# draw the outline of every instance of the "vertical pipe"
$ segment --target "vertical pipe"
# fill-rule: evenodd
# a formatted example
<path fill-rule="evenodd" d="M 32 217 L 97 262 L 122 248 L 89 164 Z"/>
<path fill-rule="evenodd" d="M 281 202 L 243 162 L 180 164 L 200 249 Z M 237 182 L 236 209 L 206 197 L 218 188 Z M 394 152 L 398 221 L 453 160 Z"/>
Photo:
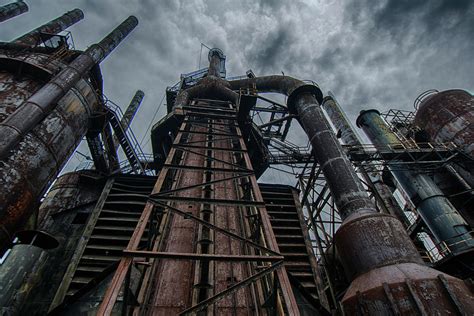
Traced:
<path fill-rule="evenodd" d="M 225 59 L 223 52 L 220 49 L 214 48 L 210 50 L 208 55 L 209 63 L 208 75 L 211 76 L 220 77 L 221 63 L 224 63 Z"/>
<path fill-rule="evenodd" d="M 12 42 L 16 44 L 21 44 L 30 46 L 34 46 L 40 44 L 41 38 L 39 33 L 45 33 L 46 38 L 43 38 L 43 40 L 49 38 L 58 33 L 66 29 L 70 26 L 76 23 L 84 18 L 83 12 L 79 9 L 74 9 L 53 20 L 48 22 L 33 30 L 19 37 Z"/>
<path fill-rule="evenodd" d="M 0 7 L 0 22 L 2 22 L 19 15 L 28 11 L 28 7 L 27 4 L 22 1 L 17 1 L 19 2 L 14 2 Z"/>
<path fill-rule="evenodd" d="M 361 143 L 360 139 L 354 130 L 351 124 L 344 113 L 344 112 L 330 91 L 329 95 L 323 99 L 322 106 L 326 113 L 338 132 L 341 136 L 341 140 L 347 145 L 361 147 Z M 385 212 L 395 216 L 406 226 L 410 225 L 403 211 L 391 193 L 390 188 L 379 180 L 374 181 L 370 175 L 366 172 L 364 168 L 361 168 L 361 173 L 367 183 L 372 184 L 374 193 L 381 207 Z"/>
<path fill-rule="evenodd" d="M 93 66 L 99 63 L 113 51 L 118 45 L 136 26 L 139 22 L 134 16 L 130 16 L 121 24 L 97 44 L 90 46 L 86 51 L 81 54 L 20 106 L 0 124 L 0 157 L 5 157 L 9 155 L 9 151 L 20 142 L 23 137 L 30 131 L 55 108 L 56 103 L 60 99 L 84 76 L 88 73 Z"/>
<path fill-rule="evenodd" d="M 462 217 L 448 199 L 429 176 L 415 169 L 407 170 L 407 166 L 402 166 L 395 161 L 388 164 L 392 172 L 417 208 L 419 214 L 439 243 L 444 243 L 450 252 L 457 254 L 468 250 L 474 248 L 474 240 L 469 231 L 469 227 Z M 393 148 L 403 148 L 402 144 L 395 133 L 393 133 L 381 117 L 379 112 L 375 110 L 370 110 L 366 111 L 362 111 L 357 120 L 357 125 L 362 128 L 369 138 L 379 150 L 390 150 Z"/>

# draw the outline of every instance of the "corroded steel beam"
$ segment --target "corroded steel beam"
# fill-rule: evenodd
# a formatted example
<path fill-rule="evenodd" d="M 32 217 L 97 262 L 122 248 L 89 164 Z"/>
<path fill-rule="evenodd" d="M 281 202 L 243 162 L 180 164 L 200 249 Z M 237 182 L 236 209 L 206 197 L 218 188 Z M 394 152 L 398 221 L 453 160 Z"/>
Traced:
<path fill-rule="evenodd" d="M 9 19 L 19 15 L 28 11 L 28 7 L 27 4 L 22 1 L 17 1 L 19 2 L 14 2 L 0 7 L 0 22 L 2 22 Z"/>
<path fill-rule="evenodd" d="M 0 125 L 0 157 L 5 157 L 9 155 L 9 151 L 20 142 L 23 137 L 30 131 L 55 108 L 55 104 L 84 76 L 90 71 L 93 66 L 99 63 L 113 51 L 118 45 L 137 25 L 138 21 L 134 16 L 130 16 L 100 42 L 89 47 L 85 52 L 81 54 L 72 62 L 67 67 L 63 69 L 46 84 L 21 105 L 17 110 L 6 118 Z"/>
<path fill-rule="evenodd" d="M 12 42 L 16 44 L 21 44 L 31 46 L 36 46 L 41 43 L 42 38 L 40 37 L 41 33 L 44 33 L 43 40 L 46 39 L 44 36 L 51 37 L 55 34 L 57 34 L 83 19 L 84 17 L 82 10 L 78 9 L 74 9 L 53 20 L 48 22 L 37 28 L 19 37 Z"/>

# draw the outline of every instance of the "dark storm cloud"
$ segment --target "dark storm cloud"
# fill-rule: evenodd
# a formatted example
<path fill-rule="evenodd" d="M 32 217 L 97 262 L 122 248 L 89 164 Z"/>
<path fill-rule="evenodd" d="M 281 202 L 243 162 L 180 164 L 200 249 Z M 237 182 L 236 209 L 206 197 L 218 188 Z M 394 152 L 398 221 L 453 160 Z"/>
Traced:
<path fill-rule="evenodd" d="M 249 53 L 248 58 L 251 63 L 255 65 L 256 69 L 264 72 L 272 69 L 286 60 L 293 41 L 293 31 L 290 25 L 280 25 L 277 29 L 269 33 L 267 37 L 261 41 L 260 46 L 254 51 Z"/>
<path fill-rule="evenodd" d="M 9 40 L 77 6 L 85 12 L 85 19 L 71 28 L 77 48 L 84 49 L 105 35 L 129 15 L 136 15 L 140 22 L 137 28 L 101 65 L 106 95 L 124 108 L 138 88 L 146 92 L 145 100 L 132 125 L 133 130 L 139 140 L 143 138 L 145 151 L 150 152 L 148 124 L 156 113 L 155 122 L 165 114 L 165 106 L 159 106 L 166 88 L 179 80 L 179 74 L 197 70 L 202 43 L 221 48 L 227 56 L 228 76 L 244 74 L 251 67 L 257 75 L 284 74 L 316 81 L 325 93 L 331 89 L 353 122 L 361 109 L 376 108 L 383 110 L 390 108 L 412 109 L 412 103 L 418 94 L 428 89 L 462 88 L 473 91 L 472 75 L 474 71 L 472 56 L 474 49 L 474 1 L 438 0 L 387 0 L 383 1 L 363 0 L 328 1 L 300 0 L 291 1 L 277 0 L 159 0 L 55 0 L 26 0 L 30 7 L 30 12 L 2 24 L 1 40 Z M 301 129 L 295 128 L 292 140 L 307 143 Z M 207 51 L 203 49 L 200 67 L 206 67 Z M 1 5 L 12 1 L 0 0 Z"/>

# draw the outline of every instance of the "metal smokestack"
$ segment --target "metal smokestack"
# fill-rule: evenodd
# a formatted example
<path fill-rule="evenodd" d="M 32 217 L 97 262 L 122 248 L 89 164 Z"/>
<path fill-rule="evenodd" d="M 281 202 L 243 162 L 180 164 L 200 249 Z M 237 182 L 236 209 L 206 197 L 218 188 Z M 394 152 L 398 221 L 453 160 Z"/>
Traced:
<path fill-rule="evenodd" d="M 34 46 L 39 44 L 42 39 L 44 40 L 49 38 L 73 25 L 84 18 L 82 10 L 78 9 L 74 9 L 55 19 L 29 32 L 14 40 L 13 43 L 17 44 L 21 44 L 30 46 Z M 40 33 L 44 33 L 41 39 Z"/>
<path fill-rule="evenodd" d="M 22 1 L 18 1 L 18 2 L 11 3 L 0 7 L 0 22 L 2 22 L 19 15 L 28 11 L 28 7 L 27 4 Z"/>
<path fill-rule="evenodd" d="M 93 66 L 99 63 L 113 51 L 118 45 L 138 24 L 138 20 L 134 16 L 130 16 L 100 42 L 91 46 L 60 72 L 27 100 L 13 113 L 0 124 L 0 157 L 8 156 L 10 150 L 21 141 L 22 137 L 31 130 L 54 109 L 58 100 L 62 97 L 84 76 L 88 73 Z"/>
<path fill-rule="evenodd" d="M 139 90 L 135 92 L 135 94 L 127 108 L 120 122 L 123 129 L 125 133 L 129 128 L 133 119 L 139 108 L 145 95 L 143 91 Z M 116 136 L 115 134 L 114 137 L 114 147 L 118 149 L 119 141 Z"/>

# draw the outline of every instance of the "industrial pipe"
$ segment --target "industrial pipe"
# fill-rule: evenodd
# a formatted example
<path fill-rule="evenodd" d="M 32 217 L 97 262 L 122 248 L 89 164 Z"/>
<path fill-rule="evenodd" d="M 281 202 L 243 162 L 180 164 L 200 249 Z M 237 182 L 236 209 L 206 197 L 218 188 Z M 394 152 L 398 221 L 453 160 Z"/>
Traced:
<path fill-rule="evenodd" d="M 30 131 L 55 108 L 57 101 L 61 98 L 84 76 L 90 71 L 93 66 L 99 63 L 113 51 L 117 46 L 138 24 L 138 20 L 134 16 L 130 16 L 121 24 L 97 44 L 91 46 L 55 76 L 46 84 L 21 105 L 0 124 L 0 159 L 9 155 L 9 151 L 14 148 L 29 131 Z"/>
<path fill-rule="evenodd" d="M 31 46 L 37 46 L 43 38 L 44 40 L 48 39 L 64 30 L 83 19 L 84 17 L 82 10 L 78 9 L 74 9 L 53 20 L 48 22 L 37 28 L 21 36 L 12 42 L 16 44 L 21 44 Z M 41 36 L 42 32 L 44 34 L 42 39 Z"/>
<path fill-rule="evenodd" d="M 450 303 L 439 284 L 437 277 L 446 280 L 447 285 L 456 287 L 455 298 L 470 312 L 474 310 L 468 288 L 460 280 L 426 267 L 403 226 L 397 219 L 390 215 L 377 213 L 375 207 L 369 198 L 349 160 L 327 121 L 319 105 L 322 100 L 321 90 L 315 84 L 308 84 L 286 76 L 271 76 L 257 78 L 238 80 L 229 83 L 233 90 L 255 86 L 258 92 L 276 92 L 288 95 L 288 107 L 290 112 L 298 115 L 298 120 L 310 139 L 315 157 L 321 167 L 343 221 L 335 236 L 336 247 L 346 274 L 351 283 L 342 300 L 343 308 L 347 314 L 391 314 L 395 310 L 413 314 L 420 310 L 417 300 L 415 305 L 410 298 L 414 296 L 418 299 L 424 295 L 424 287 L 436 288 L 435 296 L 423 300 L 426 304 L 430 303 L 430 311 L 437 312 L 456 311 L 458 306 Z M 408 304 L 398 307 L 391 303 L 392 291 L 396 291 L 397 297 L 405 300 Z M 409 290 L 399 287 L 404 281 L 408 284 Z M 412 284 L 416 284 L 416 290 Z"/>
<path fill-rule="evenodd" d="M 120 122 L 125 132 L 129 128 L 131 124 L 131 123 L 141 104 L 145 95 L 143 91 L 139 90 L 137 90 L 135 94 L 127 108 Z"/>
<path fill-rule="evenodd" d="M 210 50 L 208 55 L 209 63 L 208 75 L 210 76 L 221 77 L 220 75 L 221 65 L 225 61 L 225 57 L 223 53 L 220 49 L 216 48 L 214 48 Z"/>
<path fill-rule="evenodd" d="M 339 134 L 344 144 L 361 148 L 362 143 L 340 106 L 331 93 L 329 92 L 330 95 L 323 98 L 322 107 L 325 111 Z M 374 194 L 384 212 L 395 216 L 406 226 L 410 225 L 403 211 L 393 196 L 389 187 L 379 180 L 374 181 L 370 175 L 362 167 L 361 174 L 368 183 L 373 185 Z"/>
<path fill-rule="evenodd" d="M 22 1 L 18 1 L 18 2 L 11 3 L 0 7 L 0 22 L 2 22 L 9 19 L 19 15 L 28 11 L 28 7 L 27 4 Z"/>
<path fill-rule="evenodd" d="M 474 240 L 471 235 L 469 227 L 462 217 L 448 199 L 429 176 L 416 170 L 408 170 L 395 161 L 388 163 L 391 171 L 417 208 L 419 214 L 434 236 L 438 245 L 442 243 L 455 255 L 470 250 L 474 247 Z M 362 111 L 357 120 L 357 125 L 362 128 L 375 146 L 379 149 L 383 149 L 402 148 L 402 144 L 395 133 L 392 132 L 388 126 L 383 120 L 377 110 L 369 110 L 367 111 Z"/>

